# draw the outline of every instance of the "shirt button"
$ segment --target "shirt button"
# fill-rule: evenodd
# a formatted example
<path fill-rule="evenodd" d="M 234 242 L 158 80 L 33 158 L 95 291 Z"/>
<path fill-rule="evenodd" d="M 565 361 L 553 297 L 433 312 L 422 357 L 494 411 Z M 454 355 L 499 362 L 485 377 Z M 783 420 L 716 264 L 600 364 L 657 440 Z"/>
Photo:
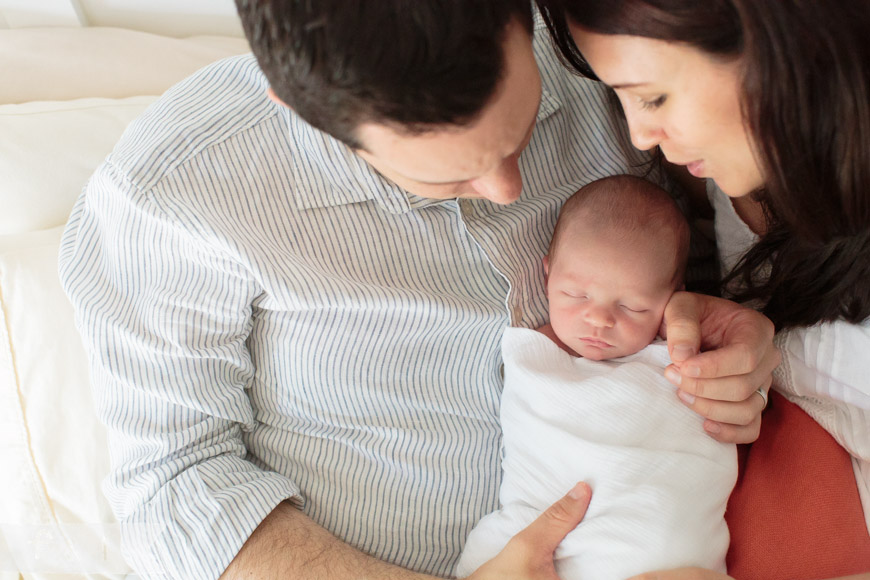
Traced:
<path fill-rule="evenodd" d="M 511 309 L 512 318 L 514 323 L 517 323 L 522 320 L 523 315 L 523 311 L 521 305 L 514 305 Z"/>

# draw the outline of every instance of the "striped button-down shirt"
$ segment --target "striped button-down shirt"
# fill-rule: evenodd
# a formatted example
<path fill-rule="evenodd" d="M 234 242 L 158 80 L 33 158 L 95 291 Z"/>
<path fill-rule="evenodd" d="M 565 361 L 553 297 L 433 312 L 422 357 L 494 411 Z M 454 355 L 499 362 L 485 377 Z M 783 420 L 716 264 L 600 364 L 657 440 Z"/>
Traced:
<path fill-rule="evenodd" d="M 614 119 L 602 87 L 564 71 L 539 26 L 535 49 L 545 89 L 532 141 L 519 160 L 525 188 L 520 200 L 506 207 L 479 200 L 431 200 L 412 196 L 379 176 L 350 150 L 266 98 L 267 84 L 252 56 L 231 58 L 204 69 L 172 89 L 133 124 L 87 185 L 69 220 L 61 252 L 61 275 L 89 353 L 98 411 L 108 427 L 113 468 L 103 488 L 123 526 L 126 557 L 140 573 L 188 579 L 217 578 L 261 520 L 280 502 L 292 497 L 308 516 L 347 542 L 376 557 L 418 571 L 449 576 L 471 526 L 498 505 L 500 458 L 499 396 L 502 385 L 499 339 L 507 325 L 535 327 L 547 322 L 542 262 L 561 202 L 584 183 L 609 174 L 642 171 L 646 157 L 631 148 L 622 122 Z"/>

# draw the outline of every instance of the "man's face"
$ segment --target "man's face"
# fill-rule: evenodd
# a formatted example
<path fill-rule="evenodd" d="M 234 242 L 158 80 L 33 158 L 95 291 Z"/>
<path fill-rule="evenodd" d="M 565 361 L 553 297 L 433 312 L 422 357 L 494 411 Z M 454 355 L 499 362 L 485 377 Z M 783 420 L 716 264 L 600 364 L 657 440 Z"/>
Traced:
<path fill-rule="evenodd" d="M 552 262 L 545 261 L 551 327 L 560 340 L 578 355 L 595 360 L 604 360 L 633 354 L 648 345 L 657 335 L 665 308 L 674 290 L 675 242 L 669 242 L 667 234 L 651 240 L 649 235 L 616 235 L 605 228 L 575 226 L 560 241 Z"/>
<path fill-rule="evenodd" d="M 518 199 L 522 191 L 522 183 L 517 160 L 530 141 L 541 98 L 541 81 L 533 53 L 531 38 L 521 24 L 513 22 L 508 25 L 505 42 L 505 68 L 503 78 L 492 99 L 476 120 L 467 126 L 448 126 L 418 135 L 409 135 L 388 125 L 367 123 L 358 126 L 357 135 L 363 146 L 357 153 L 382 175 L 410 193 L 431 199 L 484 198 L 496 203 L 507 204 Z"/>

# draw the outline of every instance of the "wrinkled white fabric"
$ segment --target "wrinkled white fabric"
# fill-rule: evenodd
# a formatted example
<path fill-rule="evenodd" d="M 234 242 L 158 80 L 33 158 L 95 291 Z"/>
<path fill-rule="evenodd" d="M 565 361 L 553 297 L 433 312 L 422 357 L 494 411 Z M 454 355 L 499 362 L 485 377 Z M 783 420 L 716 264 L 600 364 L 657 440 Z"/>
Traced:
<path fill-rule="evenodd" d="M 511 538 L 567 492 L 577 481 L 584 480 L 593 488 L 592 502 L 583 521 L 562 543 L 556 553 L 556 567 L 561 579 L 620 579 L 651 570 L 691 565 L 724 571 L 729 535 L 723 514 L 737 475 L 736 447 L 719 443 L 704 434 L 701 418 L 678 401 L 672 385 L 662 376 L 669 359 L 665 343 L 655 343 L 636 354 L 611 361 L 594 361 L 570 356 L 544 335 L 529 329 L 511 328 L 505 332 L 502 345 L 505 368 L 505 384 L 500 413 L 504 437 L 503 482 L 499 492 L 502 509 L 485 517 L 470 534 L 456 573 L 463 577 L 497 554 Z"/>

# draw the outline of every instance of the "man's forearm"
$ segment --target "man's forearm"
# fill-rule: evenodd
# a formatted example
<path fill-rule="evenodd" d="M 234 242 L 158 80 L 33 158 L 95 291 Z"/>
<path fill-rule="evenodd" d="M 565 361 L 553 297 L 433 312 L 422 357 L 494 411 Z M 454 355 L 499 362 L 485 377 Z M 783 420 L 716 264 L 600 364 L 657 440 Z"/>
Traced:
<path fill-rule="evenodd" d="M 266 580 L 291 578 L 301 580 L 431 580 L 436 577 L 416 573 L 379 561 L 340 541 L 287 502 L 282 502 L 263 520 L 222 575 L 220 580 Z"/>

